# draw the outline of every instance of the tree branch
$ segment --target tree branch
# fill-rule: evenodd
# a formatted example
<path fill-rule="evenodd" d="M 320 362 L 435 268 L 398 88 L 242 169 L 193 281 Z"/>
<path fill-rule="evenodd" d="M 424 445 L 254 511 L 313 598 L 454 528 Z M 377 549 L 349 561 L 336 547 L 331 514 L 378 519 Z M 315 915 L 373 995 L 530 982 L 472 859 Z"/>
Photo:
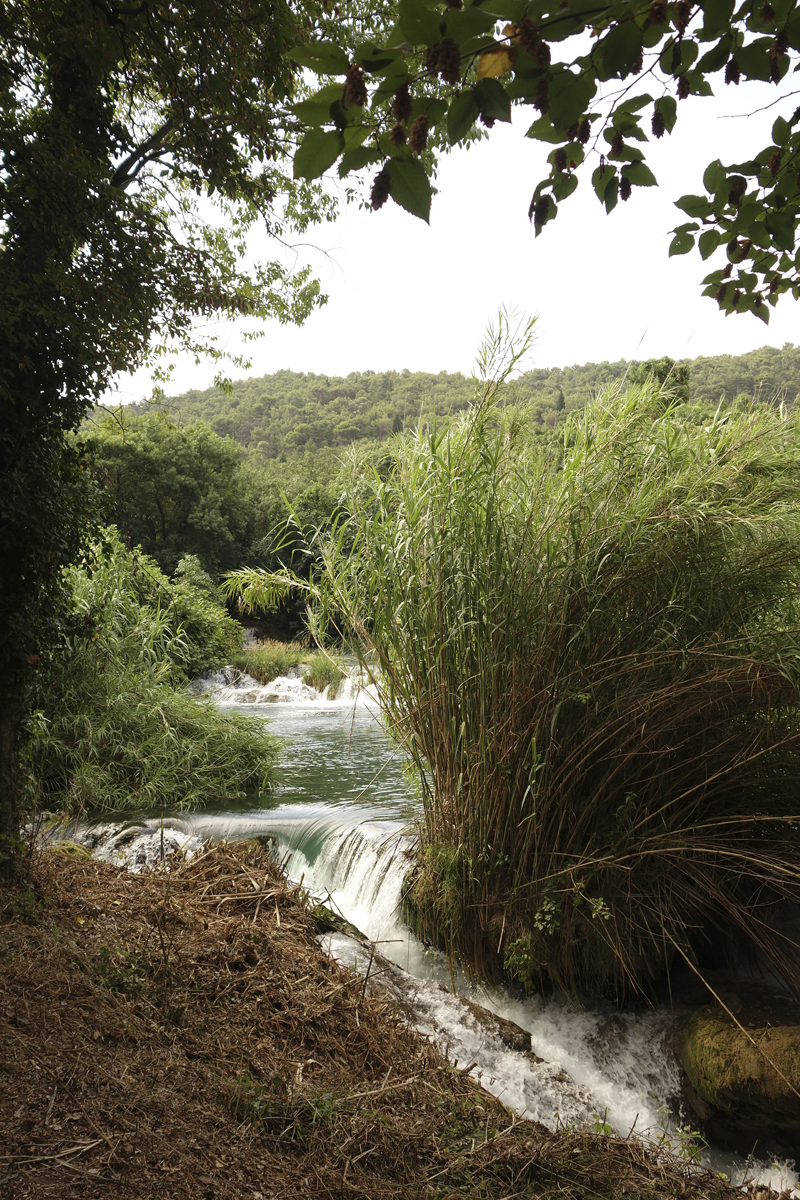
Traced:
<path fill-rule="evenodd" d="M 124 189 L 134 180 L 145 161 L 151 156 L 151 152 L 162 145 L 166 136 L 176 128 L 176 122 L 174 118 L 170 118 L 146 140 L 127 156 L 116 170 L 111 180 L 111 186 Z"/>

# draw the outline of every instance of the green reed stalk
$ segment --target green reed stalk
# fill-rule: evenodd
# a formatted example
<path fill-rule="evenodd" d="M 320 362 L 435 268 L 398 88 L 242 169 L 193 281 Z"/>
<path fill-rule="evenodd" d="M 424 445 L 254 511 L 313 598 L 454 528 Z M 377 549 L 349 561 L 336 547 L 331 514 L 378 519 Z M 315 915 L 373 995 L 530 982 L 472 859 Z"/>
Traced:
<path fill-rule="evenodd" d="M 409 898 L 423 933 L 450 948 L 479 974 L 500 965 L 530 987 L 546 981 L 570 989 L 640 990 L 667 968 L 676 946 L 694 958 L 706 946 L 758 946 L 800 991 L 797 951 L 780 930 L 786 906 L 800 901 L 800 805 L 796 799 L 800 770 L 800 475 L 796 419 L 770 408 L 717 416 L 707 425 L 691 424 L 652 386 L 598 400 L 568 421 L 560 446 L 531 436 L 520 408 L 500 408 L 490 391 L 444 435 L 419 433 L 400 441 L 389 477 L 354 471 L 347 504 L 350 515 L 320 546 L 321 576 L 307 583 L 312 628 L 335 621 L 365 659 L 377 663 L 387 717 L 420 773 L 423 802 L 419 855 Z M 292 585 L 292 579 L 243 572 L 232 583 L 253 599 Z"/>

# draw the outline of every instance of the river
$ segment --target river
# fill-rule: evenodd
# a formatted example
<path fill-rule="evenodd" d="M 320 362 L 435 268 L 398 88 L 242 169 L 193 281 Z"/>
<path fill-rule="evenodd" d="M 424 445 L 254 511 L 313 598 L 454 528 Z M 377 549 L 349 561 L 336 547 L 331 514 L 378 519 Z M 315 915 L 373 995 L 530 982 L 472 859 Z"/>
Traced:
<path fill-rule="evenodd" d="M 409 972 L 409 996 L 417 1028 L 436 1039 L 451 1059 L 472 1068 L 474 1076 L 511 1108 L 554 1129 L 559 1123 L 610 1129 L 625 1137 L 631 1130 L 656 1143 L 663 1139 L 677 1152 L 693 1153 L 679 1099 L 680 1073 L 670 1049 L 671 1013 L 659 1009 L 624 1014 L 600 1007 L 588 1009 L 553 998 L 513 996 L 503 991 L 471 987 L 441 954 L 422 945 L 401 920 L 397 910 L 418 808 L 413 783 L 382 725 L 375 698 L 350 683 L 338 700 L 323 699 L 295 677 L 278 680 L 268 689 L 229 683 L 219 674 L 211 679 L 215 703 L 249 713 L 284 742 L 279 783 L 272 793 L 196 814 L 87 821 L 72 827 L 68 835 L 89 845 L 99 857 L 136 869 L 155 864 L 176 849 L 194 850 L 205 838 L 271 837 L 289 876 L 326 901 L 372 941 L 383 955 Z M 739 1155 L 710 1147 L 702 1151 L 702 1162 L 739 1183 L 746 1180 L 800 1188 L 793 1162 L 748 1161 L 748 1146 Z M 533 1055 L 511 1049 L 471 1018 L 456 996 L 463 996 L 530 1030 Z M 337 935 L 325 943 L 327 950 L 343 961 L 366 968 L 364 949 Z"/>

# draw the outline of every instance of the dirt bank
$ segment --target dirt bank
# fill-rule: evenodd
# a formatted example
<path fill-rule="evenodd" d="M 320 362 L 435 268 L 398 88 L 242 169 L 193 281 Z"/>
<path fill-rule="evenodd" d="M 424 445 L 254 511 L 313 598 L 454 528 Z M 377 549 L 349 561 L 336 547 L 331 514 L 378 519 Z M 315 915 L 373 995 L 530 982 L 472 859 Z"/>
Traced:
<path fill-rule="evenodd" d="M 573 1132 L 552 1133 L 513 1116 L 409 1029 L 390 1001 L 365 994 L 362 979 L 339 968 L 320 953 L 302 895 L 288 887 L 260 846 L 220 846 L 170 873 L 135 876 L 66 852 L 45 851 L 32 859 L 26 878 L 0 896 L 0 1192 L 3 1200 L 195 1198 L 273 1200 L 295 1197 L 433 1198 L 596 1197 L 732 1197 L 738 1194 L 710 1174 L 691 1176 L 683 1165 L 648 1156 L 637 1143 Z"/>

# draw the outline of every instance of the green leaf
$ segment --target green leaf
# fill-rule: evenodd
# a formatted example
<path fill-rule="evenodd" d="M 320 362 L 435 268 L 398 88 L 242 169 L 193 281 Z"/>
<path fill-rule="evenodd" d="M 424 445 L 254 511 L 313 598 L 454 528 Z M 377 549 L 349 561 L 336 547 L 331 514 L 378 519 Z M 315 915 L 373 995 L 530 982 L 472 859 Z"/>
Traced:
<path fill-rule="evenodd" d="M 445 16 L 445 35 L 452 38 L 459 44 L 466 42 L 473 37 L 494 31 L 495 18 L 484 10 L 474 6 L 462 9 L 454 8 L 448 10 Z"/>
<path fill-rule="evenodd" d="M 344 153 L 338 168 L 338 177 L 343 178 L 351 172 L 361 170 L 366 166 L 381 160 L 382 156 L 378 150 L 372 147 L 358 147 Z"/>
<path fill-rule="evenodd" d="M 398 23 L 409 42 L 413 45 L 432 45 L 441 39 L 441 16 L 430 9 L 420 0 L 399 0 L 398 11 Z"/>
<path fill-rule="evenodd" d="M 329 41 L 320 41 L 294 47 L 289 52 L 289 57 L 300 65 L 308 68 L 318 74 L 329 75 L 345 74 L 349 68 L 350 62 L 347 56 L 339 46 Z"/>
<path fill-rule="evenodd" d="M 310 99 L 291 106 L 291 110 L 305 126 L 321 126 L 331 122 L 331 104 L 319 103 Z M 339 87 L 339 93 L 343 90 Z"/>
<path fill-rule="evenodd" d="M 758 307 L 753 307 L 752 311 L 755 316 L 762 320 L 765 324 L 769 324 L 770 311 L 768 305 L 763 303 Z"/>
<path fill-rule="evenodd" d="M 625 166 L 625 175 L 630 179 L 631 183 L 637 186 L 655 186 L 657 182 L 656 178 L 648 166 L 642 162 L 631 162 Z"/>
<path fill-rule="evenodd" d="M 606 189 L 612 178 L 616 178 L 616 173 L 614 167 L 607 164 L 602 167 L 598 166 L 593 173 L 592 178 L 592 184 L 599 199 L 603 202 L 605 195 Z"/>
<path fill-rule="evenodd" d="M 316 179 L 333 165 L 344 147 L 344 138 L 338 130 L 328 131 L 314 128 L 310 130 L 303 139 L 294 156 L 293 174 L 295 178 Z"/>
<path fill-rule="evenodd" d="M 791 130 L 789 124 L 784 118 L 779 116 L 774 123 L 772 129 L 772 138 L 776 145 L 781 146 L 785 146 L 789 141 L 791 134 Z"/>
<path fill-rule="evenodd" d="M 714 73 L 725 66 L 730 56 L 732 39 L 727 33 L 718 43 L 701 58 L 697 64 L 697 71 L 706 74 Z"/>
<path fill-rule="evenodd" d="M 708 193 L 715 195 L 720 188 L 725 182 L 727 178 L 727 171 L 719 159 L 710 162 L 705 171 L 703 177 L 703 185 Z"/>
<path fill-rule="evenodd" d="M 487 0 L 481 6 L 482 11 L 497 18 L 515 22 L 519 22 L 525 16 L 527 9 L 527 0 Z"/>
<path fill-rule="evenodd" d="M 483 118 L 507 122 L 511 122 L 511 102 L 503 86 L 498 79 L 489 77 L 481 80 L 474 89 L 473 95 Z"/>
<path fill-rule="evenodd" d="M 597 90 L 597 81 L 592 74 L 576 75 L 568 70 L 553 73 L 549 85 L 548 92 L 550 104 L 549 116 L 552 123 L 567 128 L 580 118 L 585 112 Z"/>
<path fill-rule="evenodd" d="M 373 43 L 365 43 L 356 47 L 354 56 L 357 63 L 366 71 L 370 73 L 380 73 L 400 59 L 401 55 L 399 50 L 386 49 Z"/>
<path fill-rule="evenodd" d="M 719 230 L 715 229 L 709 229 L 700 234 L 698 241 L 699 248 L 702 259 L 706 261 L 719 245 L 721 238 L 721 234 Z"/>
<path fill-rule="evenodd" d="M 607 184 L 604 196 L 604 202 L 607 214 L 611 213 L 618 203 L 619 180 L 616 174 Z"/>
<path fill-rule="evenodd" d="M 682 232 L 675 236 L 670 244 L 668 253 L 670 257 L 672 256 L 686 254 L 695 246 L 695 239 L 693 234 L 686 232 Z"/>
<path fill-rule="evenodd" d="M 343 129 L 344 145 L 345 151 L 349 151 L 354 149 L 362 144 L 372 131 L 369 126 L 363 125 L 353 125 Z"/>
<path fill-rule="evenodd" d="M 795 217 L 788 211 L 773 211 L 767 213 L 764 224 L 771 235 L 774 243 L 778 248 L 789 251 L 794 249 L 795 243 Z"/>
<path fill-rule="evenodd" d="M 641 95 L 628 98 L 616 106 L 614 110 L 615 115 L 623 112 L 634 113 L 638 112 L 653 101 L 652 95 L 646 94 L 641 94 Z"/>
<path fill-rule="evenodd" d="M 407 160 L 393 159 L 388 164 L 390 183 L 390 191 L 393 199 L 405 210 L 429 223 L 432 194 L 430 182 L 424 168 L 419 160 L 415 158 Z"/>
<path fill-rule="evenodd" d="M 654 108 L 663 115 L 666 128 L 669 133 L 671 133 L 676 122 L 677 114 L 677 102 L 674 97 L 667 95 L 657 99 Z"/>
<path fill-rule="evenodd" d="M 556 178 L 553 184 L 553 193 L 557 201 L 562 201 L 572 194 L 578 187 L 579 180 L 577 174 L 562 174 Z"/>
<path fill-rule="evenodd" d="M 337 101 L 341 101 L 343 94 L 343 85 L 338 83 L 325 86 L 313 95 L 293 105 L 292 110 L 304 124 L 311 126 L 327 124 L 331 121 L 331 106 Z"/>
<path fill-rule="evenodd" d="M 427 104 L 426 111 L 428 118 L 430 127 L 433 128 L 437 126 L 448 113 L 448 106 L 445 100 L 438 99 L 434 99 Z"/>
<path fill-rule="evenodd" d="M 704 0 L 703 7 L 704 14 L 703 35 L 704 40 L 709 40 L 714 37 L 718 37 L 728 29 L 735 5 L 735 0 Z"/>
<path fill-rule="evenodd" d="M 768 52 L 772 44 L 773 38 L 759 38 L 747 45 L 736 49 L 736 59 L 744 75 L 749 79 L 769 81 L 771 76 L 771 66 Z"/>
<path fill-rule="evenodd" d="M 553 126 L 548 117 L 544 116 L 537 119 L 528 129 L 525 136 L 537 140 L 553 144 L 559 144 L 563 143 L 565 134 L 563 128 Z"/>
<path fill-rule="evenodd" d="M 451 144 L 458 142 L 470 131 L 479 115 L 479 109 L 475 97 L 473 89 L 463 89 L 451 102 L 448 113 L 448 138 Z"/>
<path fill-rule="evenodd" d="M 632 20 L 622 22 L 612 27 L 611 30 L 599 44 L 602 66 L 602 75 L 606 79 L 616 76 L 623 78 L 629 74 L 643 47 L 642 32 L 637 24 Z"/>
<path fill-rule="evenodd" d="M 682 197 L 676 202 L 676 206 L 691 217 L 703 218 L 709 216 L 712 210 L 710 202 L 704 197 L 689 194 Z"/>

